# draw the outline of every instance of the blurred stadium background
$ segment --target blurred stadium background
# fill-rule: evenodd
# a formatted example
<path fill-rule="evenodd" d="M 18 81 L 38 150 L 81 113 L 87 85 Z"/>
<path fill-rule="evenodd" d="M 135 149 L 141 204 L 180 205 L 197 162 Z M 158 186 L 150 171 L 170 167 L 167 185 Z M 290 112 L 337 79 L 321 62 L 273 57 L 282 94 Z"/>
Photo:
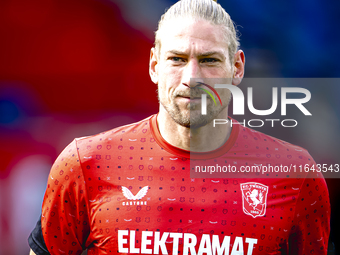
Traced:
<path fill-rule="evenodd" d="M 161 14 L 175 1 L 163 0 L 1 0 L 0 6 L 0 255 L 14 255 L 29 254 L 27 239 L 39 216 L 48 173 L 52 163 L 64 147 L 74 138 L 93 134 L 135 121 L 157 112 L 156 86 L 151 82 L 148 73 L 149 51 L 153 44 L 153 35 Z M 305 0 L 249 1 L 244 0 L 232 1 L 219 0 L 220 4 L 228 11 L 235 22 L 241 35 L 241 44 L 246 56 L 246 77 L 290 77 L 335 78 L 339 76 L 339 48 L 340 1 Z M 313 98 L 317 98 L 317 105 L 314 109 L 323 119 L 310 126 L 303 132 L 298 129 L 285 133 L 271 129 L 263 131 L 308 149 L 318 163 L 340 163 L 339 148 L 340 86 L 325 87 L 316 83 L 309 86 Z M 332 241 L 340 240 L 338 228 L 339 222 L 335 215 L 339 215 L 340 179 L 327 179 L 332 205 Z"/>

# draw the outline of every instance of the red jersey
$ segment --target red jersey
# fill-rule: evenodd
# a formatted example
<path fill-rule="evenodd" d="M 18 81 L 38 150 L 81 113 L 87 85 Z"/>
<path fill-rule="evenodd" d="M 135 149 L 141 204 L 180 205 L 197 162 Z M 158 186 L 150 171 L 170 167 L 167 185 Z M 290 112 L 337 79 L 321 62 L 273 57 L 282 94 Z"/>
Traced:
<path fill-rule="evenodd" d="M 161 136 L 158 129 L 155 115 L 142 121 L 93 136 L 76 139 L 62 152 L 51 169 L 42 209 L 41 230 L 47 248 L 50 254 L 81 254 L 82 250 L 88 249 L 88 254 L 182 254 L 230 255 L 243 254 L 326 254 L 329 232 L 330 207 L 327 186 L 322 176 L 318 173 L 302 173 L 301 178 L 239 178 L 232 175 L 217 179 L 211 173 L 210 178 L 190 178 L 190 159 L 199 158 L 208 164 L 225 162 L 240 166 L 259 164 L 287 164 L 290 159 L 296 165 L 314 164 L 313 160 L 306 150 L 281 141 L 239 125 L 234 125 L 230 137 L 225 145 L 212 152 L 195 154 L 175 147 L 167 143 Z"/>

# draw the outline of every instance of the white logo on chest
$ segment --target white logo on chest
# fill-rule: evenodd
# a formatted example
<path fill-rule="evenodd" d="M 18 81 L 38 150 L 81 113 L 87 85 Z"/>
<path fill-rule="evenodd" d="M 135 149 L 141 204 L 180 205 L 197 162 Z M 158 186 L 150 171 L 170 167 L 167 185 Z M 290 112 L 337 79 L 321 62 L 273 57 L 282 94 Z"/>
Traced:
<path fill-rule="evenodd" d="M 132 195 L 134 194 L 126 187 L 122 186 L 122 192 L 125 198 L 129 199 L 127 200 L 132 200 L 134 201 L 127 202 L 123 202 L 122 205 L 145 205 L 148 203 L 145 201 L 135 201 L 141 199 L 147 194 L 149 186 L 144 186 L 136 195 Z"/>
<path fill-rule="evenodd" d="M 243 212 L 248 215 L 252 216 L 254 218 L 264 216 L 266 212 L 267 201 L 268 187 L 260 183 L 252 182 L 247 182 L 249 183 L 244 183 L 240 184 L 241 189 L 242 193 L 242 198 Z"/>

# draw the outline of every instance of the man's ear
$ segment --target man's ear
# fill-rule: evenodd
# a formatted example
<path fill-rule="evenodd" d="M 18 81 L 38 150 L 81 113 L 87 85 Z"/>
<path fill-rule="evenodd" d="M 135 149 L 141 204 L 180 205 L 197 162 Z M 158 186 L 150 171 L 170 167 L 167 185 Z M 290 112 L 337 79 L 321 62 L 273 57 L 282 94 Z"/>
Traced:
<path fill-rule="evenodd" d="M 150 54 L 149 69 L 149 73 L 152 81 L 156 84 L 158 84 L 158 57 L 155 47 L 151 48 Z"/>
<path fill-rule="evenodd" d="M 237 86 L 238 85 L 240 84 L 244 76 L 245 60 L 245 56 L 243 51 L 242 50 L 238 50 L 236 54 L 235 52 L 234 59 L 234 68 L 233 79 L 232 84 Z"/>

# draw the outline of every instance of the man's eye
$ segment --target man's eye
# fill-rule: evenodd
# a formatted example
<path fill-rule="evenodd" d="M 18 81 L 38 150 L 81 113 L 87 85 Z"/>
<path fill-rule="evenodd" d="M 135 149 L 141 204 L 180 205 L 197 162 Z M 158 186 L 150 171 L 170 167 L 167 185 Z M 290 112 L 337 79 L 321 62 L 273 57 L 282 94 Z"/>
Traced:
<path fill-rule="evenodd" d="M 184 59 L 180 57 L 170 57 L 170 61 L 171 60 L 175 62 L 184 62 Z"/>
<path fill-rule="evenodd" d="M 219 61 L 218 59 L 212 58 L 205 58 L 200 61 L 203 63 L 215 63 Z"/>

